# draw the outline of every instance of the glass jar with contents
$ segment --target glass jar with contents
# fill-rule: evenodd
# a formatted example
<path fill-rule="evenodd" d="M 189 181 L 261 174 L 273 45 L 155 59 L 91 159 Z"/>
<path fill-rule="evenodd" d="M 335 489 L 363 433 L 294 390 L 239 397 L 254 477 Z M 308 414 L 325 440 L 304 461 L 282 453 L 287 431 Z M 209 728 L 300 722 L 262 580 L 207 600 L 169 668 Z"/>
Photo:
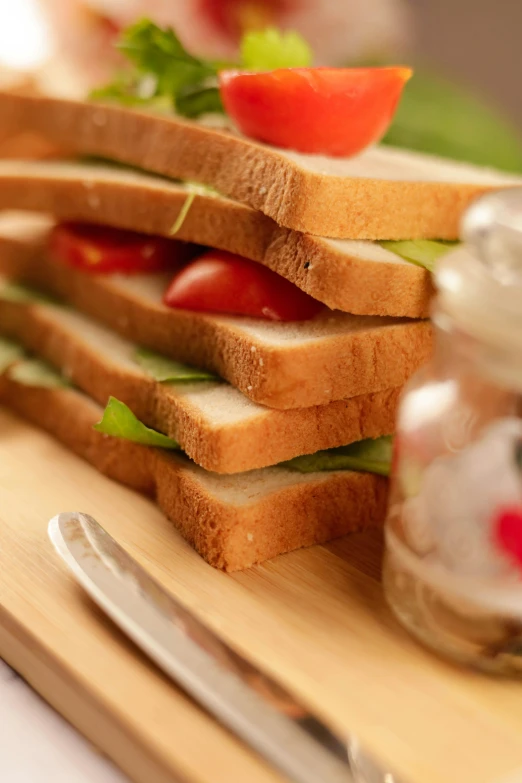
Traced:
<path fill-rule="evenodd" d="M 522 674 L 522 367 L 522 189 L 514 189 L 485 197 L 474 205 L 463 220 L 463 245 L 442 258 L 434 274 L 438 295 L 432 310 L 436 341 L 433 359 L 406 387 L 399 410 L 389 511 L 386 527 L 384 586 L 386 597 L 396 616 L 422 642 L 455 660 L 490 672 Z"/>

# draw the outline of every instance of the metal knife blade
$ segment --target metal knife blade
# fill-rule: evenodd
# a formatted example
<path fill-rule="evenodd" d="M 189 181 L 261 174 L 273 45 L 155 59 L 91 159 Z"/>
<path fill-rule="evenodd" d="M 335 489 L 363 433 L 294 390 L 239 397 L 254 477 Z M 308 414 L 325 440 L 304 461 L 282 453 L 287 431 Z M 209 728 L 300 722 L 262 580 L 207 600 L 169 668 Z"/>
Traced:
<path fill-rule="evenodd" d="M 84 589 L 106 614 L 167 674 L 210 713 L 294 783 L 401 783 L 396 776 L 385 770 L 364 752 L 354 738 L 342 739 L 285 689 L 235 652 L 169 594 L 91 517 L 83 513 L 67 512 L 58 515 L 49 522 L 48 533 L 53 545 Z"/>

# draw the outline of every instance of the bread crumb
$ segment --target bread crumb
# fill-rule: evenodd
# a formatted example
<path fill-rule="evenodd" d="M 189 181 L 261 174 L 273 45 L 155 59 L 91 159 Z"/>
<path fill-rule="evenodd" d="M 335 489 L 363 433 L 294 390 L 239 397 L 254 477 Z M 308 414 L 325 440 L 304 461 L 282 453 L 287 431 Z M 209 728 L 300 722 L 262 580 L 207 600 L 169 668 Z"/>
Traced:
<path fill-rule="evenodd" d="M 263 186 L 259 188 L 259 195 L 265 195 L 267 192 L 267 187 L 265 186 Z"/>
<path fill-rule="evenodd" d="M 251 350 L 252 353 L 255 353 L 257 349 L 255 346 L 252 346 L 250 350 Z"/>
<path fill-rule="evenodd" d="M 259 361 L 259 365 L 262 366 L 264 365 L 264 361 L 263 358 L 260 358 Z"/>
<path fill-rule="evenodd" d="M 250 391 L 254 388 L 252 387 L 254 386 L 250 385 L 248 387 L 247 385 L 247 390 Z"/>
<path fill-rule="evenodd" d="M 248 532 L 247 535 L 247 540 L 250 542 L 252 542 L 254 538 L 253 534 L 250 532 Z"/>

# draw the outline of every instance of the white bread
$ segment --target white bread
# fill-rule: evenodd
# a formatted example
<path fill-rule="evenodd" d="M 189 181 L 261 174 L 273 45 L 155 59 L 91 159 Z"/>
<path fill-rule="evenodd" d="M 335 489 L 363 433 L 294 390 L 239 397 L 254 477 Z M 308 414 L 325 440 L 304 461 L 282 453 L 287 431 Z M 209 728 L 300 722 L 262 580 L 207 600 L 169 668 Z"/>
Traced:
<path fill-rule="evenodd" d="M 4 301 L 0 300 L 0 334 L 14 339 L 58 368 L 80 388 L 101 405 L 105 405 L 111 395 L 126 403 L 141 421 L 177 440 L 186 454 L 205 469 L 221 473 L 235 473 L 276 464 L 299 455 L 393 433 L 400 389 L 392 389 L 318 407 L 279 411 L 256 405 L 227 383 L 214 382 L 165 384 L 156 382 L 141 369 L 134 359 L 136 347 L 112 332 L 70 309 L 51 305 Z"/>
<path fill-rule="evenodd" d="M 0 158 L 26 158 L 37 159 L 54 157 L 58 151 L 46 141 L 30 130 L 24 130 L 13 133 L 6 129 L 5 133 L 0 130 Z M 39 92 L 39 87 L 33 73 L 17 71 L 0 66 L 0 90 L 6 93 L 17 94 L 34 95 Z"/>
<path fill-rule="evenodd" d="M 165 275 L 107 276 L 88 274 L 51 259 L 31 239 L 25 244 L 22 237 L 18 242 L 0 240 L 0 272 L 57 296 L 110 327 L 129 340 L 179 360 L 214 371 L 254 401 L 271 407 L 284 409 L 325 405 L 333 401 L 395 388 L 402 385 L 432 353 L 432 329 L 429 321 L 407 321 L 357 316 L 329 311 L 311 321 L 296 323 L 265 322 L 254 319 L 196 313 L 168 308 L 160 302 L 168 280 Z"/>
<path fill-rule="evenodd" d="M 236 133 L 165 115 L 149 113 L 115 105 L 92 103 L 48 97 L 15 95 L 0 92 L 0 134 L 34 131 L 52 144 L 75 153 L 103 156 L 137 166 L 149 171 L 184 180 L 194 180 L 214 187 L 220 192 L 265 213 L 280 225 L 319 236 L 358 239 L 458 238 L 460 217 L 471 201 L 489 190 L 520 184 L 521 178 L 416 153 L 408 153 L 388 148 L 373 148 L 352 159 L 333 159 L 278 150 L 245 138 Z"/>
<path fill-rule="evenodd" d="M 268 266 L 329 307 L 354 314 L 422 318 L 428 316 L 433 287 L 429 272 L 370 242 L 320 238 L 280 227 L 264 214 L 232 200 L 202 191 L 195 198 L 176 238 L 237 253 Z M 0 208 L 29 210 L 53 214 L 56 219 L 99 223 L 168 237 L 189 193 L 187 186 L 143 173 L 111 166 L 58 162 L 0 161 Z"/>
<path fill-rule="evenodd" d="M 211 565 L 229 571 L 240 570 L 277 555 L 301 547 L 324 542 L 357 530 L 382 523 L 386 509 L 388 481 L 384 478 L 365 473 L 339 472 L 302 475 L 282 468 L 271 468 L 225 477 L 204 471 L 184 457 L 101 435 L 91 428 L 101 415 L 101 409 L 87 397 L 72 389 L 45 389 L 23 386 L 3 377 L 0 381 L 0 401 L 47 431 L 103 473 L 135 489 L 153 496 L 177 529 Z"/>

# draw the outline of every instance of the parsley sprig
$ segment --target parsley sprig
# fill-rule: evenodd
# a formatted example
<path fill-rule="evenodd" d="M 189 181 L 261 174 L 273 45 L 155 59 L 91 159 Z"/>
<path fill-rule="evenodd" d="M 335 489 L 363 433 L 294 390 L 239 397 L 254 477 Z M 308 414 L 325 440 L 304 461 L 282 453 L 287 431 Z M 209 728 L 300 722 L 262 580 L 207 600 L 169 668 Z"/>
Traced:
<path fill-rule="evenodd" d="M 312 60 L 311 50 L 300 35 L 292 31 L 283 33 L 274 28 L 246 33 L 241 44 L 241 60 L 239 64 L 222 63 L 193 56 L 187 51 L 172 28 L 161 28 L 148 19 L 143 19 L 125 30 L 117 46 L 130 65 L 109 84 L 91 92 L 91 99 L 115 101 L 129 105 L 141 105 L 160 110 L 172 110 L 185 117 L 194 118 L 207 113 L 224 112 L 218 86 L 218 72 L 226 67 L 254 70 L 271 70 L 275 68 L 308 67 Z"/>

